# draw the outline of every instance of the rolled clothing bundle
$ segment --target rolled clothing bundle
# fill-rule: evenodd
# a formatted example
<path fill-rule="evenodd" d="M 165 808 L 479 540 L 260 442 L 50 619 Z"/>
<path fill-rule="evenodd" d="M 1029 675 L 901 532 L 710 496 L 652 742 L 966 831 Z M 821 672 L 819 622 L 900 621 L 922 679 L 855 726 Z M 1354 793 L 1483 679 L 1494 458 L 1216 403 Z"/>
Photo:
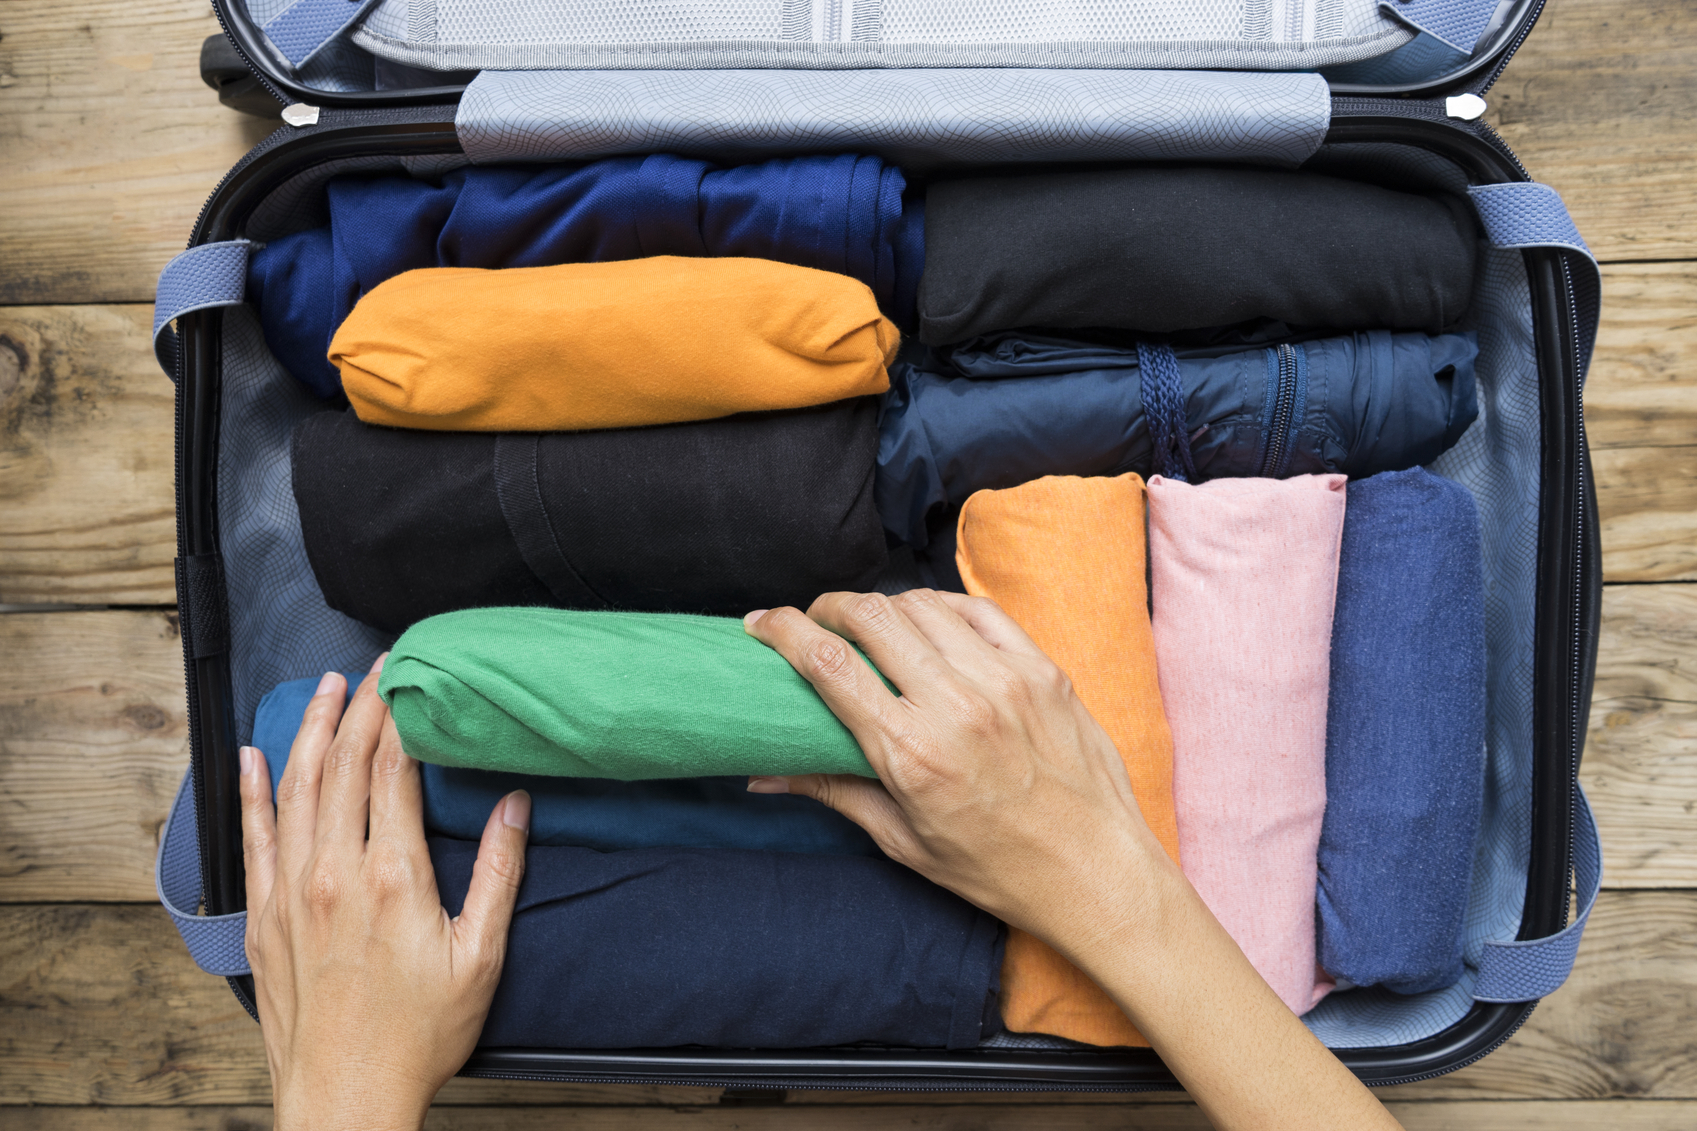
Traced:
<path fill-rule="evenodd" d="M 370 427 L 344 411 L 309 416 L 296 430 L 291 454 L 293 485 L 308 560 L 331 609 L 393 633 L 436 613 L 487 605 L 547 605 L 742 615 L 751 609 L 791 604 L 804 608 L 823 591 L 870 589 L 887 562 L 886 541 L 872 500 L 878 404 L 869 397 L 813 409 L 632 430 L 548 433 L 435 433 Z"/>
<path fill-rule="evenodd" d="M 664 257 L 507 270 L 430 267 L 397 275 L 366 294 L 338 329 L 329 347 L 346 395 L 361 420 L 395 427 L 455 431 L 541 431 L 614 428 L 704 420 L 738 413 L 808 407 L 885 391 L 900 333 L 878 310 L 869 287 L 848 276 L 761 259 Z"/>
<path fill-rule="evenodd" d="M 1111 478 L 1046 477 L 1009 490 L 976 492 L 960 512 L 957 559 L 968 593 L 993 599 L 1069 677 L 1078 697 L 1115 743 L 1145 821 L 1175 863 L 1181 858 L 1173 799 L 1173 743 L 1162 705 L 1147 603 L 1143 481 L 1133 473 Z M 1020 930 L 1010 928 L 1002 974 L 1002 1019 L 1008 1030 L 1042 1033 L 1100 1045 L 1147 1045 L 1141 1034 L 1106 993 L 1045 943 Z"/>
<path fill-rule="evenodd" d="M 830 808 L 802 796 L 749 794 L 743 776 L 625 782 L 603 779 L 546 777 L 420 764 L 424 827 L 429 834 L 478 841 L 497 802 L 515 789 L 526 789 L 532 798 L 529 844 L 582 847 L 605 851 L 668 847 L 721 848 L 805 853 L 883 856 L 865 830 Z M 263 696 L 255 716 L 252 743 L 265 754 L 274 792 L 287 764 L 291 746 L 319 680 L 311 678 L 282 683 Z M 366 673 L 345 672 L 349 699 Z"/>
<path fill-rule="evenodd" d="M 994 1004 L 1001 926 L 995 919 L 901 865 L 867 858 L 691 849 L 658 849 L 605 853 L 579 848 L 531 847 L 519 891 L 501 978 L 480 1041 L 485 1046 L 584 1048 L 674 1047 L 797 1048 L 870 1042 L 914 1048 L 971 1048 L 998 1029 Z M 432 837 L 429 845 L 443 906 L 458 915 L 469 885 L 478 844 Z"/>
<path fill-rule="evenodd" d="M 1315 921 L 1317 852 L 1326 805 L 1326 738 L 1330 643 L 1346 483 L 1342 475 L 1305 475 L 1286 480 L 1226 479 L 1193 486 L 1156 476 L 1148 482 L 1154 634 L 1161 695 L 1174 742 L 1174 796 L 1182 869 L 1215 916 L 1286 1005 L 1299 1015 L 1313 1007 L 1333 985 L 1316 966 Z"/>
<path fill-rule="evenodd" d="M 784 658 L 746 633 L 739 618 L 524 608 L 490 608 L 449 613 L 422 621 L 398 638 L 386 662 L 379 686 L 409 756 L 441 765 L 545 775 L 633 780 L 706 776 L 844 773 L 876 777 L 852 735 Z"/>
<path fill-rule="evenodd" d="M 923 253 L 923 202 L 903 203 L 903 173 L 875 157 L 850 155 L 800 156 L 720 169 L 708 161 L 658 154 L 548 167 L 468 167 L 429 181 L 401 177 L 331 179 L 324 188 L 330 224 L 270 240 L 251 254 L 247 280 L 247 296 L 259 312 L 266 343 L 292 374 L 324 398 L 336 395 L 341 377 L 325 357 L 332 337 L 362 295 L 404 271 L 432 267 L 508 268 L 633 259 L 660 255 L 763 258 L 849 275 L 871 287 L 880 305 L 899 325 L 911 325 Z"/>
<path fill-rule="evenodd" d="M 1483 554 L 1478 509 L 1468 489 L 1417 467 L 1349 484 L 1331 649 L 1326 764 L 1326 811 L 1319 844 L 1319 962 L 1329 974 L 1358 986 L 1379 985 L 1410 995 L 1453 985 L 1463 973 L 1463 929 L 1484 789 L 1486 706 Z"/>
<path fill-rule="evenodd" d="M 1157 471 L 1139 350 L 1023 333 L 992 335 L 943 351 L 904 347 L 892 369 L 880 432 L 876 496 L 883 526 L 908 545 L 925 547 L 935 531 L 934 509 L 964 502 L 975 490 L 1007 488 L 1045 475 L 1108 475 Z M 1177 387 L 1154 422 L 1187 441 L 1197 481 L 1225 477 L 1275 477 L 1331 472 L 1357 477 L 1424 464 L 1452 446 L 1479 414 L 1475 376 L 1476 340 L 1471 333 L 1437 335 L 1371 331 L 1256 349 L 1176 351 Z"/>
<path fill-rule="evenodd" d="M 1478 224 L 1462 199 L 1415 195 L 1310 172 L 1250 168 L 1149 166 L 1114 170 L 986 177 L 934 183 L 927 192 L 925 266 L 919 289 L 919 338 L 929 344 L 944 344 L 1014 327 L 1109 328 L 1156 333 L 1225 326 L 1263 318 L 1309 328 L 1441 331 L 1456 323 L 1470 303 Z"/>

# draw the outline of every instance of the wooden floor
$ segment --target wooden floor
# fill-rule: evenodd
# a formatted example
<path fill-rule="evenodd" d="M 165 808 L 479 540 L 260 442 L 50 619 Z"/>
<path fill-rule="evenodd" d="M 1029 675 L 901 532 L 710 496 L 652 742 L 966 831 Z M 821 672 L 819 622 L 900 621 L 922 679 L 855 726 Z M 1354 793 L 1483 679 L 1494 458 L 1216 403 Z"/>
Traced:
<path fill-rule="evenodd" d="M 0 0 L 0 604 L 0 995 L 0 1100 L 7 1129 L 269 1127 L 268 1084 L 258 1030 L 219 979 L 198 974 L 155 900 L 150 870 L 161 822 L 187 758 L 181 655 L 173 606 L 172 390 L 154 364 L 148 342 L 153 284 L 218 179 L 271 125 L 224 110 L 197 78 L 198 45 L 218 28 L 204 0 Z M 1602 512 L 1606 579 L 1603 634 L 1584 778 L 1603 828 L 1606 882 L 1571 979 L 1502 1050 L 1457 1074 L 1383 1093 L 1409 1128 L 1697 1128 L 1697 242 L 1697 0 L 1552 0 L 1540 26 L 1489 97 L 1491 117 L 1537 178 L 1558 187 L 1604 268 L 1604 319 L 1586 402 Z M 1004 1128 L 1203 1127 L 1203 1119 L 1180 1095 L 1133 1102 L 1117 1097 L 791 1093 L 781 1107 L 748 1106 L 708 1089 L 455 1082 L 442 1092 L 431 1126 L 459 1128 Z"/>

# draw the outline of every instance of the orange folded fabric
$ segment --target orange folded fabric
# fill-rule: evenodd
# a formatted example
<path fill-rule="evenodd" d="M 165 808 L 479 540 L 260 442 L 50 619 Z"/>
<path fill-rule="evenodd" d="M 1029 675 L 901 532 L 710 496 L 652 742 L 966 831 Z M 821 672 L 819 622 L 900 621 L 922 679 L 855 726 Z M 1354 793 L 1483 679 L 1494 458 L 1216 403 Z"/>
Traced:
<path fill-rule="evenodd" d="M 1123 760 L 1144 819 L 1175 863 L 1180 858 L 1173 795 L 1173 745 L 1161 700 L 1147 600 L 1144 487 L 1140 476 L 1128 474 L 1112 478 L 1048 476 L 1011 489 L 977 491 L 964 503 L 957 530 L 957 563 L 968 593 L 994 599 L 1069 676 L 1080 699 L 1113 740 Z M 1147 1045 L 1143 1037 L 1104 991 L 1046 944 L 1014 928 L 1009 933 L 1002 972 L 1001 1005 L 1004 1025 L 1012 1031 L 1038 1032 L 1099 1045 Z"/>
<path fill-rule="evenodd" d="M 432 268 L 409 271 L 385 281 L 361 298 L 332 339 L 328 355 L 359 418 L 375 425 L 454 431 L 563 431 L 698 421 L 742 412 L 801 408 L 884 391 L 899 336 L 864 283 L 845 275 L 759 259 L 658 257 L 646 259 L 514 269 Z"/>

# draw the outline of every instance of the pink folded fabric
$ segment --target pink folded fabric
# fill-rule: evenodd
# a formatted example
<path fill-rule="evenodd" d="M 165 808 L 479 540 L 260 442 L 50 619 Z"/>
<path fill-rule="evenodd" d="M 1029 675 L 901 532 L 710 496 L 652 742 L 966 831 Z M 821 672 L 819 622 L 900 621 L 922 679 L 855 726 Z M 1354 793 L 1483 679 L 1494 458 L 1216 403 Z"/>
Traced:
<path fill-rule="evenodd" d="M 1333 986 L 1315 962 L 1317 852 L 1325 806 L 1325 755 L 1330 642 L 1347 478 L 1333 474 L 1286 479 L 1220 479 L 1194 486 L 1156 476 L 1148 481 L 1154 640 L 1162 699 L 1174 740 L 1174 798 L 1183 870 L 1211 910 L 1283 1001 L 1298 1015 L 1311 1009 Z"/>

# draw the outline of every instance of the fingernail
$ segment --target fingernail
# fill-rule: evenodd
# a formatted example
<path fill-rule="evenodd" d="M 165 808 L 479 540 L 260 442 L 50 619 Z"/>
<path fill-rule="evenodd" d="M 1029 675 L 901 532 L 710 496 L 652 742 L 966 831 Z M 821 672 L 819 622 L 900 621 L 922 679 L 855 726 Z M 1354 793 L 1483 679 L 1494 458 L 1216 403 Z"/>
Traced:
<path fill-rule="evenodd" d="M 528 830 L 530 822 L 532 803 L 530 795 L 523 789 L 509 795 L 505 802 L 502 818 L 504 824 L 509 827 L 522 830 Z"/>
<path fill-rule="evenodd" d="M 369 674 L 379 674 L 383 668 L 389 652 L 382 652 L 376 659 L 370 669 Z"/>
<path fill-rule="evenodd" d="M 246 776 L 254 772 L 257 766 L 256 749 L 250 746 L 242 746 L 239 751 L 240 774 Z"/>
<path fill-rule="evenodd" d="M 315 696 L 325 695 L 330 693 L 334 686 L 334 682 L 337 677 L 337 673 L 333 672 L 327 672 L 322 676 L 315 692 Z"/>
<path fill-rule="evenodd" d="M 791 791 L 787 779 L 782 777 L 762 776 L 751 776 L 746 787 L 748 792 L 759 794 L 787 794 Z"/>
<path fill-rule="evenodd" d="M 758 609 L 745 614 L 743 621 L 745 630 L 751 629 L 769 610 L 763 609 Z"/>

